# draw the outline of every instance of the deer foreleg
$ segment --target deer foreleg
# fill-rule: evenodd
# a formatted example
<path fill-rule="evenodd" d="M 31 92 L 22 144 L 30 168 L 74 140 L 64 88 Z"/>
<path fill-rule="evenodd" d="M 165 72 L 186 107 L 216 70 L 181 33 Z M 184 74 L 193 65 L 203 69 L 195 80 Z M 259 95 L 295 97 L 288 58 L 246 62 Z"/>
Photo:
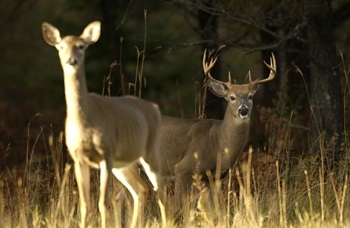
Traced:
<path fill-rule="evenodd" d="M 192 176 L 191 174 L 182 174 L 180 175 L 176 175 L 175 180 L 175 223 L 180 224 L 183 222 L 183 205 L 186 199 L 189 198 L 190 190 L 193 181 Z"/>
<path fill-rule="evenodd" d="M 90 191 L 90 171 L 88 166 L 76 162 L 74 166 L 75 168 L 75 175 L 78 187 L 80 200 L 80 204 L 81 222 L 81 227 L 86 227 L 86 222 L 87 212 L 89 208 L 90 196 L 89 189 Z"/>
<path fill-rule="evenodd" d="M 106 211 L 107 213 L 106 206 L 106 199 L 108 191 L 108 186 L 109 186 L 111 170 L 107 160 L 102 160 L 99 165 L 100 165 L 100 191 L 99 202 L 98 204 L 101 217 L 101 227 L 104 228 L 106 227 Z"/>

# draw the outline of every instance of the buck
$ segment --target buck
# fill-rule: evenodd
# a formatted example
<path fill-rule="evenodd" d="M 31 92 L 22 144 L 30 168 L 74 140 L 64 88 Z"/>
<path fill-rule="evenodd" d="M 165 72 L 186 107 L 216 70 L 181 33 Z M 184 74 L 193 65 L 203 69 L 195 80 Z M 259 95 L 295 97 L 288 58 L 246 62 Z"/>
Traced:
<path fill-rule="evenodd" d="M 163 176 L 175 176 L 175 221 L 181 218 L 184 197 L 188 196 L 193 180 L 193 173 L 196 172 L 205 177 L 207 169 L 213 173 L 219 168 L 220 175 L 224 174 L 235 162 L 240 155 L 242 154 L 248 140 L 251 111 L 253 106 L 253 97 L 261 84 L 274 79 L 276 75 L 276 63 L 274 55 L 270 58 L 270 65 L 264 62 L 271 71 L 267 79 L 252 81 L 250 72 L 248 73 L 249 79 L 249 83 L 240 85 L 231 83 L 230 73 L 228 82 L 224 82 L 217 80 L 212 77 L 210 72 L 217 60 L 217 57 L 211 58 L 209 64 L 206 59 L 207 52 L 205 50 L 202 63 L 208 86 L 211 92 L 216 96 L 225 98 L 228 102 L 224 118 L 223 120 L 209 119 L 179 119 L 166 116 L 162 116 L 160 147 L 159 153 L 162 153 L 163 159 L 160 163 L 162 165 L 160 174 Z M 221 162 L 220 168 L 216 166 L 218 158 Z"/>
<path fill-rule="evenodd" d="M 90 202 L 90 168 L 100 169 L 100 192 L 98 206 L 101 217 L 101 226 L 106 228 L 106 200 L 108 187 L 112 173 L 130 192 L 133 198 L 134 204 L 132 219 L 129 226 L 134 228 L 137 224 L 140 204 L 139 200 L 147 189 L 134 168 L 134 164 L 141 163 L 155 190 L 158 189 L 157 175 L 152 171 L 158 163 L 150 161 L 156 158 L 159 146 L 160 120 L 161 122 L 160 112 L 157 105 L 132 96 L 120 97 L 106 97 L 93 93 L 88 93 L 85 76 L 85 52 L 88 46 L 96 42 L 100 35 L 100 22 L 96 21 L 88 25 L 80 36 L 66 36 L 62 39 L 58 29 L 48 23 L 42 23 L 42 31 L 44 39 L 48 44 L 57 48 L 64 75 L 64 83 L 67 112 L 65 127 L 66 144 L 71 156 L 74 161 L 75 175 L 79 191 L 81 219 L 80 226 L 85 227 L 87 222 L 87 214 Z M 161 207 L 162 218 L 165 218 L 164 212 Z M 151 169 L 150 163 L 154 164 Z"/>

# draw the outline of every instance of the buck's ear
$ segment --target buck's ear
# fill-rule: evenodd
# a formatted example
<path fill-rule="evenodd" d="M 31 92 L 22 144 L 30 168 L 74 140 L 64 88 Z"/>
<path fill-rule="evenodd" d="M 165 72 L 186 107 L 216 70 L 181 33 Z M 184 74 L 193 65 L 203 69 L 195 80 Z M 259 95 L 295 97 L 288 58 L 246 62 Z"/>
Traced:
<path fill-rule="evenodd" d="M 98 40 L 100 36 L 101 28 L 101 24 L 99 21 L 95 21 L 86 26 L 86 27 L 80 37 L 85 40 L 88 44 L 92 44 L 98 41 Z"/>
<path fill-rule="evenodd" d="M 215 96 L 222 97 L 226 97 L 227 94 L 229 89 L 223 84 L 219 82 L 211 80 L 208 80 L 208 86 L 210 90 Z"/>
<path fill-rule="evenodd" d="M 258 84 L 254 84 L 256 85 L 250 86 L 250 90 L 253 95 L 257 92 L 260 87 L 260 85 Z"/>
<path fill-rule="evenodd" d="M 42 24 L 42 31 L 43 37 L 46 42 L 47 43 L 52 46 L 56 46 L 61 40 L 60 33 L 58 29 L 50 24 L 46 22 L 45 22 L 43 23 Z"/>
<path fill-rule="evenodd" d="M 252 90 L 253 94 L 255 94 L 258 90 L 260 87 L 260 85 L 255 86 Z"/>

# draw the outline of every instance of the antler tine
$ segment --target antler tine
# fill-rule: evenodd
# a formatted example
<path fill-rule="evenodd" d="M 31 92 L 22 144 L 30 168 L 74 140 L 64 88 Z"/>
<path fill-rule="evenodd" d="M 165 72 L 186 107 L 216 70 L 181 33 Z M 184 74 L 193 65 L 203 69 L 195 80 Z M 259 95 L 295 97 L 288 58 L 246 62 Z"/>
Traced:
<path fill-rule="evenodd" d="M 230 86 L 232 84 L 231 81 L 231 76 L 229 73 L 229 78 L 228 82 L 223 82 L 216 79 L 211 76 L 210 72 L 211 70 L 214 66 L 217 60 L 217 56 L 211 58 L 209 63 L 206 61 L 207 57 L 207 50 L 206 48 L 203 55 L 203 59 L 202 63 L 205 76 L 209 79 L 220 83 L 225 84 L 228 86 Z M 219 50 L 225 46 L 223 45 L 221 46 L 220 46 L 218 50 Z"/>
<path fill-rule="evenodd" d="M 252 83 L 251 72 L 249 69 L 248 74 L 249 84 L 251 84 Z"/>
<path fill-rule="evenodd" d="M 205 76 L 209 78 L 214 79 L 211 75 L 210 72 L 211 68 L 212 69 L 216 62 L 217 61 L 217 57 L 213 58 L 210 59 L 210 63 L 209 64 L 206 62 L 207 56 L 207 49 L 205 49 L 203 57 L 203 59 L 202 63 Z"/>
<path fill-rule="evenodd" d="M 264 61 L 264 63 L 266 66 L 266 67 L 270 69 L 270 73 L 268 77 L 269 78 L 266 78 L 262 80 L 253 81 L 251 84 L 253 85 L 258 84 L 264 83 L 270 81 L 274 79 L 277 73 L 277 69 L 275 57 L 273 53 L 271 53 L 270 61 L 270 65 L 268 64 Z"/>

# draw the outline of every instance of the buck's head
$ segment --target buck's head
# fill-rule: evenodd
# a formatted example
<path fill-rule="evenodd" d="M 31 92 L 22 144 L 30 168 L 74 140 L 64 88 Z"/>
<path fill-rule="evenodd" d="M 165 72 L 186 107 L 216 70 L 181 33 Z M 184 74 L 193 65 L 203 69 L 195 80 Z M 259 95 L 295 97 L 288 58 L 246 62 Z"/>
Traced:
<path fill-rule="evenodd" d="M 91 23 L 84 29 L 83 33 L 79 36 L 68 36 L 61 38 L 59 30 L 55 27 L 48 23 L 44 22 L 42 25 L 42 31 L 44 39 L 49 45 L 54 46 L 58 50 L 61 63 L 62 67 L 65 71 L 68 70 L 74 70 L 74 71 L 82 65 L 83 65 L 85 57 L 85 51 L 87 47 L 91 44 L 95 43 L 99 39 L 100 33 L 100 28 L 101 26 L 99 20 Z"/>
<path fill-rule="evenodd" d="M 270 59 L 270 66 L 265 61 L 264 63 L 270 70 L 270 74 L 268 78 L 262 80 L 258 80 L 252 81 L 250 72 L 248 72 L 249 79 L 249 83 L 240 85 L 234 84 L 231 83 L 231 77 L 229 72 L 229 78 L 228 82 L 223 82 L 215 79 L 211 76 L 210 71 L 217 61 L 217 57 L 211 58 L 208 64 L 206 60 L 207 51 L 205 49 L 202 63 L 205 75 L 207 78 L 207 84 L 211 92 L 215 95 L 219 97 L 224 97 L 229 103 L 229 107 L 234 116 L 243 119 L 249 119 L 250 115 L 253 105 L 253 97 L 258 89 L 260 84 L 272 80 L 276 75 L 276 62 L 273 53 Z"/>

